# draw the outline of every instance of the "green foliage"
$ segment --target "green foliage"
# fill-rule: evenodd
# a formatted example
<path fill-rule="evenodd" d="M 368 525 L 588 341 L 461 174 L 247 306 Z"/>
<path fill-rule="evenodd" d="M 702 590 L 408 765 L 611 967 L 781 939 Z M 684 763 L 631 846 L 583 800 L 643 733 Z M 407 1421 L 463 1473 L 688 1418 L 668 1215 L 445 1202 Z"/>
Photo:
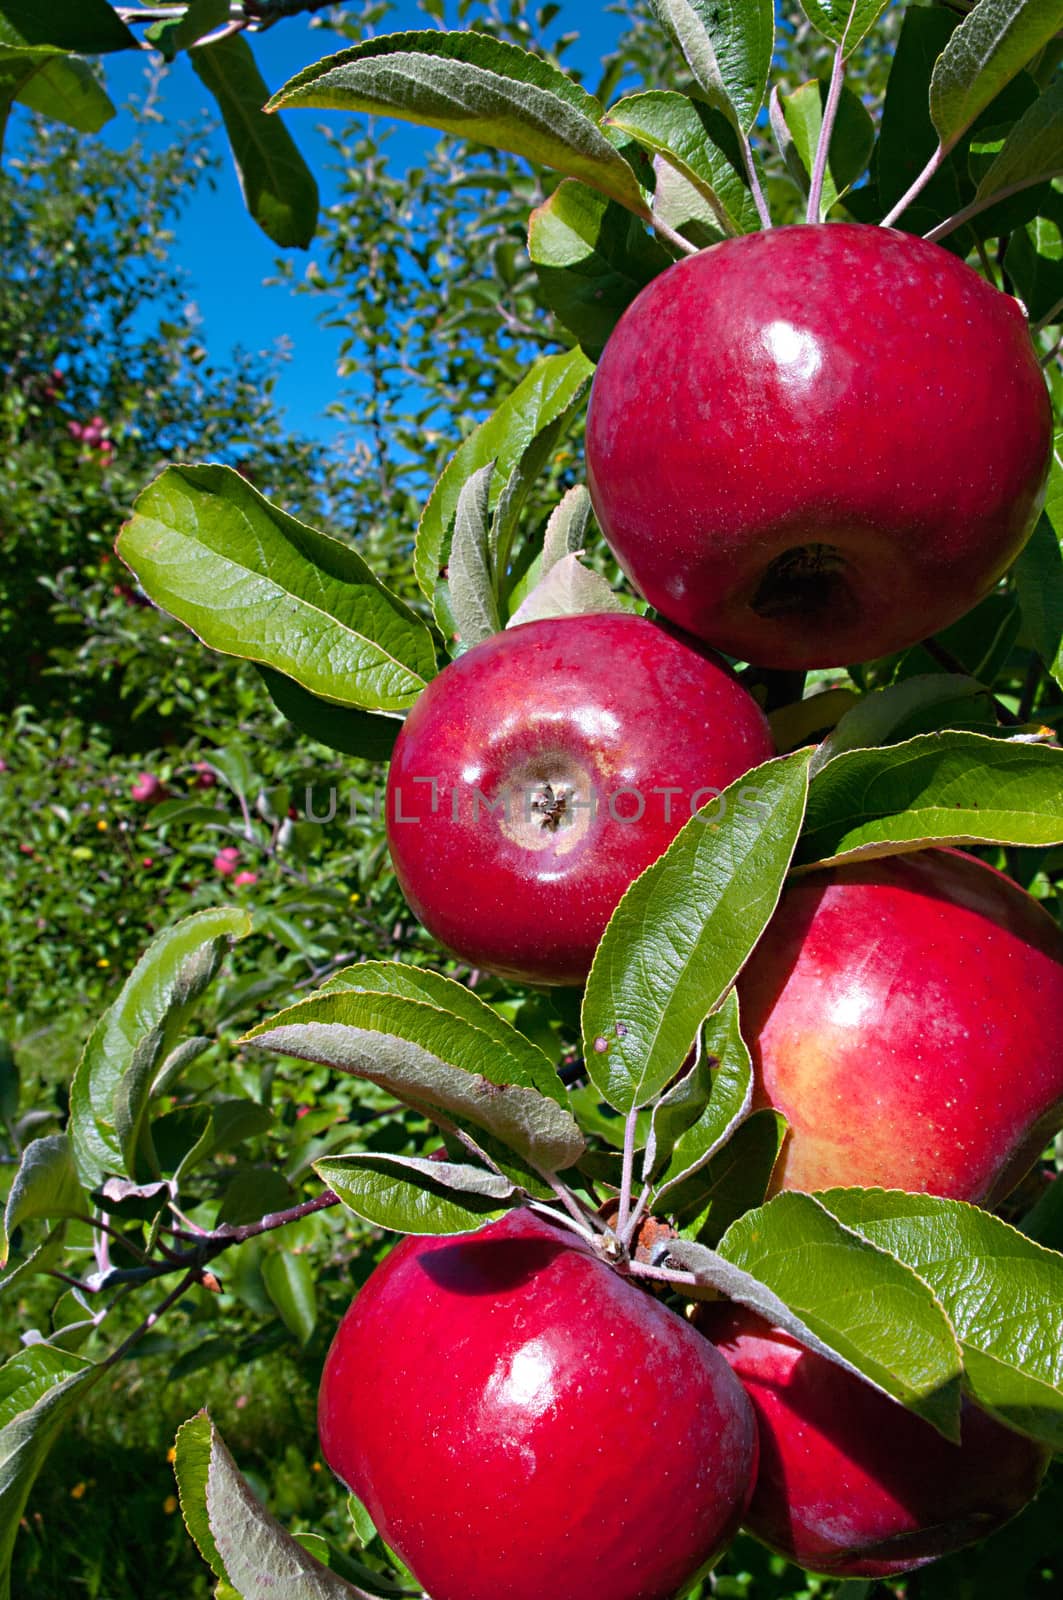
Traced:
<path fill-rule="evenodd" d="M 622 1236 L 638 1170 L 646 1204 L 680 1231 L 643 1269 L 676 1296 L 729 1293 L 954 1434 L 960 1383 L 1011 1425 L 1061 1448 L 1060 1265 L 1055 1164 L 1004 1220 L 959 1203 L 871 1190 L 764 1198 L 785 1127 L 752 1103 L 752 1067 L 731 985 L 773 911 L 791 866 L 958 841 L 1001 863 L 1053 910 L 1063 872 L 1058 748 L 1063 522 L 1057 470 L 1034 542 L 994 595 L 932 643 L 788 690 L 844 689 L 856 703 L 819 744 L 763 766 L 692 821 L 616 909 L 579 1008 L 447 963 L 406 912 L 384 856 L 378 771 L 403 713 L 446 658 L 516 616 L 632 604 L 590 525 L 579 465 L 582 410 L 595 359 L 626 304 L 684 248 L 800 217 L 817 166 L 824 213 L 930 231 L 1027 299 L 1054 402 L 1060 398 L 1057 6 L 981 0 L 964 21 L 939 9 L 807 4 L 805 22 L 762 5 L 665 0 L 630 7 L 628 35 L 593 87 L 566 72 L 553 6 L 423 0 L 430 30 L 377 35 L 391 8 L 371 0 L 331 25 L 351 46 L 299 75 L 271 103 L 375 114 L 371 125 L 331 126 L 340 184 L 305 291 L 346 328 L 336 411 L 353 442 L 346 464 L 281 429 L 268 359 L 210 360 L 167 255 L 189 189 L 212 165 L 201 135 L 162 155 L 94 148 L 55 123 L 97 126 L 109 106 L 90 57 L 134 40 L 106 0 L 48 9 L 0 0 L 0 111 L 19 101 L 48 117 L 0 179 L 0 242 L 11 271 L 0 289 L 0 632 L 9 671 L 0 775 L 0 930 L 6 961 L 0 1095 L 9 1260 L 0 1291 L 25 1346 L 3 1368 L 0 1584 L 30 1489 L 35 1495 L 14 1552 L 15 1593 L 143 1593 L 129 1550 L 151 1533 L 154 1590 L 206 1597 L 213 1584 L 180 1533 L 164 1451 L 176 1425 L 181 1509 L 222 1595 L 357 1595 L 390 1593 L 403 1575 L 377 1535 L 315 1468 L 312 1391 L 335 1322 L 388 1245 L 381 1231 L 466 1232 L 517 1203 L 566 1200 L 592 1233 L 611 1205 Z M 265 99 L 249 28 L 212 41 L 229 9 L 199 0 L 149 31 L 167 59 L 185 49 L 222 109 L 252 213 L 278 244 L 302 247 L 315 234 L 316 184 Z M 1058 1590 L 1060 1475 L 988 1551 L 944 1561 L 901 1586 L 912 1599 Z M 771 1600 L 850 1594 L 739 1539 L 711 1580 L 711 1593 Z M 390 161 L 383 111 L 447 134 L 412 171 Z M 849 72 L 831 133 L 830 60 Z M 34 1482 L 61 1427 L 69 1448 Z M 933 179 L 897 210 L 929 161 Z M 779 89 L 761 115 L 771 66 Z"/>

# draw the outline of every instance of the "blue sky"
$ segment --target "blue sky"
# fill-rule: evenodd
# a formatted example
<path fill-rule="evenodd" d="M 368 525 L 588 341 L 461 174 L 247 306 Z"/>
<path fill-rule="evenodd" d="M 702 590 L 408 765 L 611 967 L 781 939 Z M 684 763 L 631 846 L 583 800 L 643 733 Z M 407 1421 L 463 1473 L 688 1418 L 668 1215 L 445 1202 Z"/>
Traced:
<path fill-rule="evenodd" d="M 332 438 L 337 425 L 322 413 L 337 391 L 336 352 L 340 334 L 317 326 L 317 300 L 264 281 L 274 275 L 278 251 L 246 215 L 229 155 L 214 192 L 204 185 L 184 214 L 173 258 L 189 273 L 189 299 L 195 302 L 203 318 L 204 341 L 217 360 L 238 344 L 257 351 L 287 339 L 292 353 L 278 382 L 277 397 L 291 430 L 315 437 Z M 251 40 L 260 68 L 271 89 L 277 88 L 300 69 L 343 45 L 334 34 L 310 27 L 308 18 L 293 18 Z M 593 80 L 599 59 L 611 47 L 622 28 L 623 19 L 606 13 L 604 5 L 565 0 L 554 28 L 582 34 L 565 59 Z M 172 140 L 178 123 L 213 113 L 210 98 L 185 58 L 180 56 L 166 75 L 161 94 L 159 139 Z M 316 129 L 327 120 L 339 126 L 341 114 L 307 111 L 288 114 L 287 123 L 318 181 L 323 207 L 330 199 L 329 148 Z M 142 98 L 145 61 L 131 53 L 107 58 L 107 86 L 115 103 Z M 386 31 L 426 25 L 414 0 L 401 0 Z M 392 146 L 413 161 L 432 133 L 411 128 Z M 134 125 L 129 115 L 119 115 L 99 135 L 118 146 L 133 136 Z M 315 253 L 292 252 L 297 277 L 301 276 Z M 224 135 L 218 130 L 218 147 L 223 148 Z"/>

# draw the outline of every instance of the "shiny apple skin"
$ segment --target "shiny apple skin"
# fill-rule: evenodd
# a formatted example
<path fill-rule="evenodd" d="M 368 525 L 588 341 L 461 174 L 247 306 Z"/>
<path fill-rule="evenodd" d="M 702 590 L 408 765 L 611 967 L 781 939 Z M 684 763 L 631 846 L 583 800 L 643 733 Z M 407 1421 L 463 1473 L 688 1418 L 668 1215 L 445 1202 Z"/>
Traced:
<path fill-rule="evenodd" d="M 1036 1495 L 1049 1454 L 964 1399 L 961 1416 L 961 1445 L 950 1444 L 927 1423 L 827 1359 L 806 1349 L 744 1308 L 719 1304 L 699 1308 L 695 1323 L 725 1357 L 747 1391 L 757 1417 L 761 1453 L 754 1492 L 744 1526 L 775 1551 L 811 1571 L 846 1577 L 884 1578 L 913 1569 L 984 1538 L 1020 1511 Z"/>
<path fill-rule="evenodd" d="M 750 1405 L 723 1358 L 682 1319 L 621 1278 L 572 1236 L 523 1210 L 461 1239 L 407 1239 L 375 1271 L 342 1320 L 325 1364 L 318 1403 L 322 1450 L 331 1468 L 365 1505 L 379 1530 L 435 1600 L 585 1600 L 666 1600 L 727 1545 L 742 1518 L 755 1471 L 756 1429 Z"/>
<path fill-rule="evenodd" d="M 775 753 L 764 714 L 717 656 L 668 628 L 635 615 L 610 613 L 542 620 L 510 628 L 466 652 L 431 682 L 413 707 L 395 746 L 388 780 L 387 833 L 396 875 L 412 910 L 437 939 L 463 960 L 519 981 L 548 985 L 582 983 L 609 917 L 630 882 L 664 851 L 697 805 Z M 551 828 L 528 812 L 530 790 L 546 780 L 558 791 L 569 785 L 582 800 L 560 827 Z M 680 791 L 670 798 L 652 791 L 668 785 Z M 595 817 L 590 812 L 590 795 L 599 797 Z"/>
<path fill-rule="evenodd" d="M 787 1117 L 791 1127 L 773 1181 L 775 1187 L 811 1190 L 850 1185 L 891 1187 L 993 1205 L 1019 1181 L 1063 1119 L 1063 933 L 1032 897 L 996 870 L 957 850 L 928 850 L 816 872 L 792 881 L 738 985 L 744 1030 L 752 1048 L 758 1105 L 772 1105 Z"/>
<path fill-rule="evenodd" d="M 768 667 L 802 669 L 867 660 L 906 647 L 951 623 L 980 600 L 1015 559 L 1037 521 L 1050 459 L 1052 420 L 1047 391 L 1021 307 L 942 247 L 886 228 L 834 223 L 783 227 L 723 242 L 673 265 L 641 291 L 611 335 L 594 378 L 586 434 L 588 480 L 598 520 L 621 567 L 646 599 L 672 622 L 734 656 Z"/>

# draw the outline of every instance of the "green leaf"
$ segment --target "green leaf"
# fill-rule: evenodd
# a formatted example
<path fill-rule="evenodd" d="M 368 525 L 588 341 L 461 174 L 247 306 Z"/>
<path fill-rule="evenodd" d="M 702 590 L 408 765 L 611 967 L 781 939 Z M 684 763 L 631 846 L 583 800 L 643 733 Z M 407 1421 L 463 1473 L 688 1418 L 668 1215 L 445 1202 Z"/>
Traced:
<path fill-rule="evenodd" d="M 13 1547 L 28 1496 L 52 1446 L 69 1417 L 80 1408 L 88 1389 L 97 1381 L 103 1369 L 75 1355 L 44 1343 L 18 1351 L 0 1370 L 0 1600 L 11 1600 L 10 1567 Z"/>
<path fill-rule="evenodd" d="M 775 909 L 804 815 L 809 751 L 766 763 L 743 776 L 691 818 L 662 857 L 631 884 L 612 917 L 596 954 L 585 993 L 582 1023 L 587 1071 L 603 1099 L 623 1112 L 648 1103 L 675 1074 L 691 1046 L 701 1022 L 720 1003 Z"/>
<path fill-rule="evenodd" d="M 267 116 L 263 108 L 270 94 L 245 38 L 233 36 L 191 50 L 188 56 L 200 79 L 217 102 L 227 130 L 241 188 L 249 214 L 274 243 L 282 247 L 308 248 L 315 234 L 318 214 L 318 185 L 281 120 Z"/>
<path fill-rule="evenodd" d="M 0 143 L 3 136 L 11 105 L 16 101 L 45 117 L 87 133 L 95 133 L 116 114 L 113 104 L 87 63 L 50 47 L 11 45 L 0 42 Z"/>
<path fill-rule="evenodd" d="M 251 933 L 251 916 L 237 908 L 222 907 L 194 914 L 157 936 L 137 964 L 114 1003 L 99 1021 L 88 1040 L 71 1084 L 69 1133 L 79 1177 L 86 1187 L 95 1188 L 111 1172 L 136 1178 L 134 1168 L 144 1115 L 157 1069 L 175 1043 L 175 1036 L 214 976 L 230 943 Z"/>
<path fill-rule="evenodd" d="M 801 0 L 802 9 L 815 28 L 834 44 L 845 44 L 844 54 L 848 58 L 874 25 L 889 0 Z"/>
<path fill-rule="evenodd" d="M 863 696 L 840 720 L 822 744 L 812 763 L 813 777 L 829 761 L 846 751 L 883 745 L 924 730 L 911 724 L 925 717 L 940 719 L 947 711 L 969 716 L 977 702 L 986 702 L 987 691 L 975 678 L 957 674 L 919 674 Z M 951 729 L 956 725 L 950 721 L 944 725 Z"/>
<path fill-rule="evenodd" d="M 508 1178 L 471 1165 L 380 1153 L 357 1153 L 326 1158 L 314 1163 L 314 1170 L 350 1211 L 369 1223 L 398 1232 L 419 1235 L 455 1235 L 477 1230 L 488 1220 L 501 1216 L 517 1202 L 517 1191 Z"/>
<path fill-rule="evenodd" d="M 548 306 L 593 357 L 599 355 L 620 316 L 644 286 L 671 264 L 671 257 L 630 213 L 577 180 L 565 179 L 545 203 L 533 210 L 529 225 L 529 252 Z"/>
<path fill-rule="evenodd" d="M 1063 1300 L 1063 1255 L 1044 1248 L 996 1217 L 964 1202 L 892 1191 L 829 1190 L 817 1198 L 849 1228 L 909 1266 L 929 1285 L 954 1324 L 963 1352 L 967 1386 L 978 1403 L 1010 1425 L 1034 1436 L 1056 1451 L 1063 1450 L 1063 1342 L 1059 1333 Z"/>
<path fill-rule="evenodd" d="M 402 722 L 396 717 L 378 715 L 349 706 L 341 706 L 313 695 L 292 679 L 260 664 L 258 670 L 272 702 L 298 733 L 315 740 L 330 749 L 369 761 L 379 762 L 389 759 Z"/>
<path fill-rule="evenodd" d="M 300 106 L 396 116 L 504 150 L 578 178 L 645 218 L 647 211 L 633 170 L 600 130 L 601 106 L 568 76 L 542 58 L 482 33 L 427 30 L 371 38 L 305 69 L 286 84 L 270 102 L 270 109 Z"/>
<path fill-rule="evenodd" d="M 518 465 L 529 477 L 540 470 L 571 414 L 574 404 L 593 372 L 593 365 L 579 349 L 541 358 L 493 414 L 473 432 L 451 459 L 432 491 L 418 528 L 414 557 L 415 575 L 423 593 L 432 605 L 441 628 L 448 635 L 454 632 L 445 572 L 450 553 L 450 537 L 461 491 L 472 474 L 494 460 L 497 482 L 504 485 Z"/>
<path fill-rule="evenodd" d="M 824 176 L 820 221 L 848 191 L 866 169 L 874 147 L 875 128 L 870 114 L 857 94 L 844 86 L 839 101 L 829 151 L 828 165 Z M 802 188 L 807 189 L 821 135 L 823 115 L 829 88 L 828 80 L 822 79 L 804 84 L 792 93 L 780 96 L 781 108 L 803 179 Z"/>
<path fill-rule="evenodd" d="M 1016 122 L 1007 136 L 999 153 L 978 184 L 976 199 L 984 200 L 1006 188 L 1029 185 L 1063 174 L 1063 78 L 1053 83 Z"/>
<path fill-rule="evenodd" d="M 1014 572 L 1026 633 L 1056 682 L 1063 685 L 1063 550 L 1060 537 L 1048 516 L 1042 515 L 1032 537 L 1018 559 Z M 1053 476 L 1063 496 L 1063 472 L 1057 453 L 1053 470 Z M 1063 533 L 1063 514 L 1057 519 Z"/>
<path fill-rule="evenodd" d="M 489 463 L 473 474 L 462 487 L 456 510 L 449 566 L 449 585 L 451 606 L 458 636 L 464 648 L 470 648 L 490 638 L 501 629 L 489 544 L 488 507 L 490 484 L 494 471 L 494 463 Z"/>
<path fill-rule="evenodd" d="M 262 1261 L 262 1276 L 268 1294 L 285 1326 L 301 1345 L 305 1346 L 313 1333 L 316 1322 L 316 1278 L 313 1263 L 308 1255 L 280 1250 L 269 1252 Z"/>
<path fill-rule="evenodd" d="M 48 45 L 85 54 L 97 54 L 139 47 L 135 35 L 125 26 L 107 0 L 48 0 L 43 6 L 40 0 L 0 0 L 0 40 L 17 44 Z"/>
<path fill-rule="evenodd" d="M 698 85 L 711 104 L 733 118 L 737 126 L 749 133 L 762 106 L 774 48 L 774 8 L 771 0 L 651 0 L 655 13 L 677 42 Z"/>
<path fill-rule="evenodd" d="M 8 1039 L 0 1034 L 0 1121 L 9 1127 L 15 1120 L 18 1114 L 21 1094 L 21 1081 L 19 1068 L 14 1051 Z"/>
<path fill-rule="evenodd" d="M 605 612 L 626 612 L 635 608 L 632 600 L 616 593 L 600 573 L 583 565 L 576 554 L 571 554 L 558 561 L 524 599 L 506 626 L 514 626 L 536 620 L 555 617 L 586 615 Z"/>
<path fill-rule="evenodd" d="M 716 225 L 725 236 L 754 231 L 760 225 L 750 188 L 741 145 L 732 125 L 722 112 L 672 91 L 653 91 L 624 98 L 609 110 L 607 122 L 625 132 L 682 176 L 706 202 Z"/>
<path fill-rule="evenodd" d="M 788 1191 L 733 1223 L 720 1243 L 719 1254 L 766 1285 L 822 1339 L 866 1377 L 958 1442 L 961 1362 L 959 1346 L 945 1309 L 925 1281 L 887 1246 L 867 1239 L 812 1196 Z"/>
<path fill-rule="evenodd" d="M 959 23 L 958 15 L 942 7 L 909 6 L 905 12 L 887 84 L 875 164 L 880 202 L 879 217 L 906 193 L 937 147 L 938 137 L 929 110 L 929 86 L 934 67 Z M 915 205 L 931 205 L 934 223 L 958 210 L 963 202 L 955 171 L 949 163 L 923 191 Z M 912 226 L 909 210 L 900 219 L 905 226 Z"/>
<path fill-rule="evenodd" d="M 565 1104 L 565 1092 L 552 1063 L 541 1049 L 463 984 L 430 970 L 396 962 L 366 961 L 336 972 L 318 992 L 322 995 L 338 992 L 389 994 L 429 1004 L 444 1014 L 455 1015 L 487 1037 L 497 1054 L 509 1058 L 515 1075 L 511 1081 L 534 1087 L 560 1104 Z"/>
<path fill-rule="evenodd" d="M 1063 298 L 1063 195 L 1054 187 L 1049 190 L 1047 203 L 1042 208 L 1044 213 L 1026 226 L 1015 229 L 1008 242 L 1004 262 L 1005 268 L 1032 321 L 1037 321 L 1049 315 Z"/>
<path fill-rule="evenodd" d="M 367 1592 L 344 1581 L 304 1549 L 262 1506 L 243 1477 L 209 1416 L 203 1411 L 182 1426 L 177 1435 L 175 1466 L 184 1521 L 202 1555 L 221 1582 L 218 1594 L 234 1594 L 242 1600 L 360 1600 L 373 1600 Z"/>
<path fill-rule="evenodd" d="M 658 1102 L 653 1115 L 650 1170 L 656 1181 L 655 1207 L 667 1206 L 669 1196 L 690 1177 L 709 1162 L 747 1115 L 752 1104 L 753 1078 L 750 1055 L 741 1034 L 737 994 L 732 989 L 720 1010 L 706 1021 L 700 1033 L 697 1058 L 691 1070 Z"/>
<path fill-rule="evenodd" d="M 930 85 L 930 113 L 943 147 L 949 150 L 1002 89 L 1063 26 L 1063 0 L 979 0 L 951 36 L 935 66 Z"/>
<path fill-rule="evenodd" d="M 591 514 L 590 495 L 584 485 L 577 485 L 567 491 L 550 516 L 545 532 L 541 554 L 535 557 L 524 576 L 514 587 L 509 597 L 510 609 L 514 612 L 552 568 L 567 555 L 583 552 Z"/>
<path fill-rule="evenodd" d="M 795 858 L 799 865 L 888 855 L 920 847 L 923 843 L 972 844 L 988 843 L 1041 846 L 1063 842 L 1063 754 L 1057 749 L 965 732 L 947 732 L 919 736 L 884 749 L 852 750 L 828 762 L 811 781 L 805 829 Z"/>
<path fill-rule="evenodd" d="M 246 1042 L 301 1059 L 316 1061 L 364 1078 L 425 1113 L 457 1114 L 491 1133 L 533 1166 L 555 1171 L 574 1164 L 584 1148 L 582 1136 L 568 1112 L 533 1084 L 526 1066 L 505 1055 L 488 1035 L 458 1016 L 420 1002 L 393 995 L 347 991 L 316 996 L 281 1013 L 248 1033 Z"/>
<path fill-rule="evenodd" d="M 90 1206 L 79 1181 L 67 1134 L 55 1134 L 36 1139 L 26 1146 L 7 1197 L 5 1212 L 0 1231 L 0 1267 L 7 1266 L 10 1238 L 25 1221 L 38 1218 L 54 1219 L 88 1213 Z"/>
<path fill-rule="evenodd" d="M 717 1244 L 733 1221 L 765 1200 L 772 1173 L 788 1131 L 785 1118 L 771 1110 L 755 1111 L 740 1124 L 719 1153 L 669 1194 L 667 1207 L 687 1239 L 712 1245 Z"/>
<path fill-rule="evenodd" d="M 182 621 L 213 649 L 273 667 L 321 698 L 375 712 L 403 712 L 413 703 L 436 666 L 431 637 L 423 623 L 379 582 L 354 549 L 297 521 L 266 500 L 233 469 L 219 466 L 169 467 L 136 499 L 133 516 L 120 532 L 117 549 L 153 600 Z"/>

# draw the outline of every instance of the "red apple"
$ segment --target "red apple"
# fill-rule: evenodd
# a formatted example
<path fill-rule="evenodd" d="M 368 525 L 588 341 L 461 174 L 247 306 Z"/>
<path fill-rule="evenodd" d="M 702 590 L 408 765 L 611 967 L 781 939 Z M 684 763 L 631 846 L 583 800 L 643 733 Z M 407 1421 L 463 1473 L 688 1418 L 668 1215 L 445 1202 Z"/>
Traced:
<path fill-rule="evenodd" d="M 752 1048 L 759 1105 L 775 1106 L 791 1126 L 774 1180 L 777 1187 L 813 1190 L 842 1185 L 897 1187 L 993 1205 L 1023 1176 L 1063 1117 L 1063 933 L 1040 905 L 1010 880 L 974 858 L 952 850 L 925 851 L 823 870 L 793 880 L 738 984 L 745 1034 Z"/>
<path fill-rule="evenodd" d="M 610 915 L 630 882 L 660 855 L 691 815 L 744 772 L 775 754 L 762 711 L 718 658 L 664 627 L 637 616 L 610 613 L 535 621 L 507 630 L 466 652 L 429 684 L 409 715 L 395 746 L 388 782 L 387 833 L 396 875 L 415 914 L 442 943 L 465 960 L 518 980 L 547 984 L 581 983 Z"/>
<path fill-rule="evenodd" d="M 137 777 L 130 789 L 131 798 L 135 801 L 154 805 L 168 798 L 168 791 L 160 778 L 155 774 L 148 772 L 142 772 Z"/>
<path fill-rule="evenodd" d="M 472 1235 L 453 1239 L 408 1238 L 375 1271 L 342 1320 L 325 1364 L 318 1403 L 322 1450 L 333 1471 L 361 1499 L 379 1530 L 435 1600 L 667 1600 L 721 1551 L 741 1521 L 755 1469 L 755 1425 L 750 1407 L 724 1361 L 689 1324 L 614 1272 L 576 1238 L 520 1210 Z"/>
<path fill-rule="evenodd" d="M 867 659 L 906 647 L 952 622 L 985 595 L 1021 550 L 1037 519 L 1050 458 L 1053 421 L 1044 381 L 1021 308 L 948 251 L 915 237 L 874 226 L 837 223 L 779 228 L 723 242 L 671 266 L 639 295 L 614 329 L 595 375 L 587 424 L 587 474 L 598 521 L 620 565 L 649 602 L 673 622 L 739 658 L 778 668 L 826 667 Z"/>
<path fill-rule="evenodd" d="M 882 1578 L 908 1571 L 987 1536 L 1018 1512 L 1036 1493 L 1047 1464 L 1047 1451 L 963 1400 L 960 1445 L 951 1444 L 919 1417 L 824 1357 L 809 1351 L 747 1310 L 720 1303 L 699 1307 L 695 1321 L 729 1362 L 754 1405 L 760 1440 L 759 1468 L 745 1526 L 770 1547 L 806 1569 L 848 1577 Z"/>

